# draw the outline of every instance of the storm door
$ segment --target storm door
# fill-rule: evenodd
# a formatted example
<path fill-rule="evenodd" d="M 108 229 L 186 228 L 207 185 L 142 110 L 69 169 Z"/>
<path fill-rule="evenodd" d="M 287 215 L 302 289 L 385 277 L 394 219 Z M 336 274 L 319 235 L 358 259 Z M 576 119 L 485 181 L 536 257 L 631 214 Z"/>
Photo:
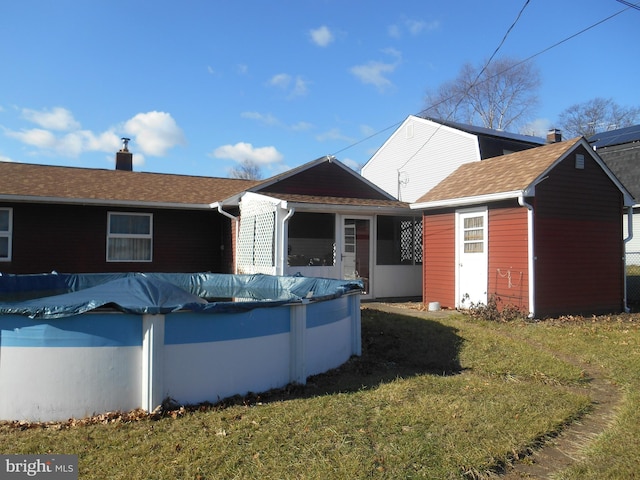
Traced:
<path fill-rule="evenodd" d="M 469 212 L 458 212 L 457 217 L 457 227 L 456 232 L 457 244 L 456 248 L 457 258 L 457 306 L 461 308 L 468 308 L 472 304 L 487 304 L 488 267 L 487 216 L 487 210 Z"/>

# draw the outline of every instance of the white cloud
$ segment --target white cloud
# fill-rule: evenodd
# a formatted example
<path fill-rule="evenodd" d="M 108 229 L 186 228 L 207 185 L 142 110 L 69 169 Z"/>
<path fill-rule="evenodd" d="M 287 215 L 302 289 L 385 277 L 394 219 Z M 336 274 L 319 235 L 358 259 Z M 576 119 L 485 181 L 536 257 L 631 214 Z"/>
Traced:
<path fill-rule="evenodd" d="M 13 162 L 15 161 L 10 158 L 2 155 L 0 155 L 0 162 Z M 0 106 L 0 110 L 1 112 L 1 108 Z"/>
<path fill-rule="evenodd" d="M 185 143 L 184 134 L 170 114 L 165 112 L 152 111 L 145 113 L 139 113 L 129 120 L 124 125 L 124 129 L 126 133 L 135 137 L 135 145 L 140 148 L 141 152 L 151 156 L 164 156 L 168 150 L 174 147 Z"/>
<path fill-rule="evenodd" d="M 290 125 L 286 125 L 270 113 L 265 114 L 258 112 L 242 112 L 240 117 L 247 119 L 256 121 L 266 126 L 284 128 L 296 132 L 307 131 L 313 128 L 313 126 L 310 122 L 300 121 Z"/>
<path fill-rule="evenodd" d="M 547 133 L 552 126 L 551 121 L 545 118 L 540 118 L 532 121 L 521 128 L 520 133 L 527 135 L 538 136 L 536 137 L 546 138 Z"/>
<path fill-rule="evenodd" d="M 265 125 L 270 126 L 278 126 L 281 124 L 279 120 L 271 114 L 264 114 L 257 112 L 242 112 L 240 117 L 248 119 L 255 120 Z"/>
<path fill-rule="evenodd" d="M 30 130 L 14 131 L 9 130 L 5 133 L 9 136 L 16 139 L 23 143 L 43 149 L 48 149 L 55 148 L 56 142 L 56 138 L 54 134 L 47 130 L 41 129 L 28 129 Z"/>
<path fill-rule="evenodd" d="M 360 130 L 363 135 L 368 137 L 373 135 L 377 133 L 377 130 L 372 127 L 364 124 L 359 126 Z"/>
<path fill-rule="evenodd" d="M 381 91 L 393 85 L 391 81 L 386 76 L 394 72 L 401 62 L 401 53 L 397 50 L 389 48 L 382 52 L 386 54 L 395 57 L 395 62 L 388 63 L 377 61 L 371 61 L 363 65 L 357 65 L 351 68 L 350 72 L 354 75 L 361 81 L 366 84 L 370 84 L 375 86 Z"/>
<path fill-rule="evenodd" d="M 353 142 L 354 139 L 345 135 L 337 128 L 334 128 L 327 131 L 316 136 L 317 141 L 329 141 L 338 140 L 342 141 Z"/>
<path fill-rule="evenodd" d="M 210 154 L 215 158 L 229 159 L 237 162 L 241 162 L 249 160 L 259 165 L 268 165 L 281 162 L 284 156 L 273 146 L 261 147 L 255 148 L 252 144 L 244 142 L 240 142 L 233 145 L 228 144 L 217 148 Z"/>
<path fill-rule="evenodd" d="M 70 157 L 76 157 L 85 152 L 90 151 L 116 151 L 119 144 L 119 138 L 111 131 L 104 132 L 98 135 L 88 130 L 77 130 L 58 137 L 53 133 L 47 130 L 41 129 L 30 129 L 19 131 L 7 131 L 7 135 L 24 143 L 42 150 L 48 150 L 60 155 Z"/>
<path fill-rule="evenodd" d="M 240 64 L 236 65 L 236 72 L 241 75 L 245 75 L 248 73 L 249 67 L 245 64 Z"/>
<path fill-rule="evenodd" d="M 407 18 L 406 17 L 401 19 L 399 23 L 391 24 L 387 29 L 388 35 L 394 38 L 400 38 L 405 31 L 413 36 L 419 35 L 423 32 L 437 30 L 441 24 L 436 20 L 429 22 L 422 20 Z"/>
<path fill-rule="evenodd" d="M 334 41 L 334 36 L 327 26 L 323 26 L 319 27 L 320 28 L 310 30 L 309 34 L 312 42 L 316 45 L 321 47 L 325 47 Z"/>
<path fill-rule="evenodd" d="M 359 172 L 361 168 L 362 165 L 360 164 L 356 161 L 352 159 L 348 158 L 343 158 L 345 159 L 339 159 L 340 161 L 348 167 L 357 172 Z"/>
<path fill-rule="evenodd" d="M 44 152 L 67 157 L 77 157 L 83 153 L 99 151 L 111 153 L 117 151 L 120 146 L 120 137 L 115 131 L 122 132 L 134 138 L 136 146 L 140 151 L 138 156 L 145 154 L 155 156 L 162 156 L 171 148 L 184 142 L 184 135 L 170 114 L 162 112 L 155 112 L 140 113 L 119 126 L 110 128 L 99 133 L 79 128 L 79 122 L 75 121 L 72 114 L 64 108 L 56 108 L 50 111 L 37 111 L 26 109 L 22 110 L 23 117 L 45 128 L 24 129 L 19 131 L 5 129 L 5 135 Z M 145 158 L 133 160 L 137 163 Z"/>
<path fill-rule="evenodd" d="M 307 94 L 308 93 L 307 82 L 302 79 L 302 78 L 298 76 L 295 80 L 294 86 L 290 94 L 290 97 L 294 97 L 303 96 Z"/>
<path fill-rule="evenodd" d="M 61 107 L 56 107 L 49 111 L 45 109 L 40 111 L 29 109 L 22 109 L 22 117 L 48 130 L 67 131 L 79 129 L 81 125 L 74 118 L 70 111 Z"/>
<path fill-rule="evenodd" d="M 269 83 L 272 86 L 284 89 L 288 88 L 291 82 L 292 77 L 288 74 L 284 73 L 274 75 L 270 80 Z"/>
<path fill-rule="evenodd" d="M 310 122 L 301 121 L 291 125 L 291 129 L 294 131 L 307 131 L 313 128 L 313 126 Z"/>
<path fill-rule="evenodd" d="M 292 98 L 302 96 L 308 94 L 308 83 L 300 76 L 294 77 L 285 73 L 281 73 L 273 76 L 269 81 L 269 85 L 280 89 L 288 93 L 288 98 Z"/>

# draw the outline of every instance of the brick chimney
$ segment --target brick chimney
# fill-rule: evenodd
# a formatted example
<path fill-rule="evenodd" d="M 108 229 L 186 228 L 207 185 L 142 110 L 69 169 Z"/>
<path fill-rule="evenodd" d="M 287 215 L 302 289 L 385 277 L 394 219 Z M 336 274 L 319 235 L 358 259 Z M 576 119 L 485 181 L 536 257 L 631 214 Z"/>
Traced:
<path fill-rule="evenodd" d="M 133 155 L 129 152 L 128 147 L 129 138 L 122 138 L 122 146 L 121 150 L 116 153 L 116 170 L 132 171 L 133 159 Z"/>
<path fill-rule="evenodd" d="M 560 130 L 555 128 L 549 130 L 546 137 L 547 144 L 561 142 L 562 140 L 562 135 Z"/>

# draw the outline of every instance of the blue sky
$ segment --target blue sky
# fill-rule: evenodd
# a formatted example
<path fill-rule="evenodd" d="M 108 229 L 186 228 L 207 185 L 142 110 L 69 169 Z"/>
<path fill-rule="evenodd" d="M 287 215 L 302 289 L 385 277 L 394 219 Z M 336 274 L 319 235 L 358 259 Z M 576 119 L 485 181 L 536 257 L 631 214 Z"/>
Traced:
<path fill-rule="evenodd" d="M 391 1 L 353 0 L 242 1 L 168 0 L 15 0 L 0 3 L 0 160 L 111 169 L 122 137 L 130 137 L 135 170 L 222 177 L 243 158 L 258 162 L 265 178 L 331 153 L 353 168 L 363 165 L 407 116 L 423 110 L 425 92 L 455 77 L 464 63 L 478 64 L 490 57 L 524 5 L 526 0 Z M 640 9 L 629 8 L 617 16 L 533 58 L 542 78 L 535 127 L 543 135 L 566 107 L 598 97 L 611 98 L 622 106 L 640 106 L 638 47 L 640 43 Z M 526 59 L 628 7 L 617 0 L 531 0 L 497 55 Z"/>

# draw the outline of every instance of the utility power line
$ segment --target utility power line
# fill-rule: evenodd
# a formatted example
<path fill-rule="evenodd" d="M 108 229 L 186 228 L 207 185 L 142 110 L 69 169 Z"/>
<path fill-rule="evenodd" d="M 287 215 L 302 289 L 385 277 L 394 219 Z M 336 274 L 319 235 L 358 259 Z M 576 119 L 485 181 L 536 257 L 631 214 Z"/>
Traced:
<path fill-rule="evenodd" d="M 513 65 L 510 68 L 496 74 L 496 76 L 506 72 L 508 70 L 533 59 L 592 29 L 610 20 L 632 8 L 640 10 L 640 4 L 632 4 L 623 0 L 615 0 L 628 6 L 627 7 L 559 41 Z M 332 156 L 336 156 L 341 153 L 379 135 L 391 129 L 396 128 L 405 120 L 399 121 L 341 149 L 333 153 Z M 422 110 L 415 115 L 419 116 L 424 115 L 433 105 Z M 513 26 L 513 24 L 505 35 L 501 43 L 494 53 L 494 56 Z M 516 19 L 516 23 L 523 10 L 529 2 L 527 1 Z M 450 97 L 441 101 L 438 105 L 454 97 Z M 486 69 L 488 62 L 484 68 Z"/>

